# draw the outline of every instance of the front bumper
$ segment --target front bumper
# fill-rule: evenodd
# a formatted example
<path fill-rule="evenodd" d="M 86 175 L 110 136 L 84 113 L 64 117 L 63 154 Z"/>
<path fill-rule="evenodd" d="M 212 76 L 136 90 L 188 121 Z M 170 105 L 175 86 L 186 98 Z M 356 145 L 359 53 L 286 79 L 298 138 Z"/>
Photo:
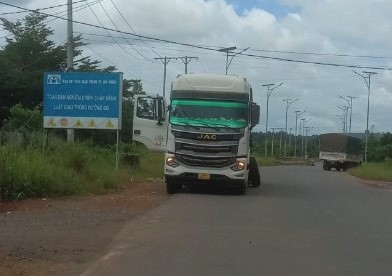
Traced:
<path fill-rule="evenodd" d="M 205 183 L 211 184 L 228 185 L 228 186 L 232 185 L 237 186 L 247 182 L 249 172 L 246 166 L 243 170 L 234 171 L 236 170 L 231 169 L 232 165 L 228 167 L 221 168 L 201 167 L 192 167 L 181 164 L 179 164 L 175 167 L 170 166 L 165 163 L 165 179 L 172 182 L 179 183 L 186 185 Z"/>

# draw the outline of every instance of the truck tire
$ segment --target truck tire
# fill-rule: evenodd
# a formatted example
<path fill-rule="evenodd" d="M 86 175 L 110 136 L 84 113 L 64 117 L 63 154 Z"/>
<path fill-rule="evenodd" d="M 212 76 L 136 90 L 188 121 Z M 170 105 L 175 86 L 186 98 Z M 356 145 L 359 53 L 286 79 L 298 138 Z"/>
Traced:
<path fill-rule="evenodd" d="M 323 169 L 327 171 L 330 171 L 331 170 L 331 166 L 329 162 L 328 161 L 324 161 L 323 164 Z"/>
<path fill-rule="evenodd" d="M 180 187 L 181 186 L 176 183 L 174 183 L 170 181 L 166 180 L 166 189 L 168 194 L 174 194 L 178 192 L 180 188 Z"/>
<path fill-rule="evenodd" d="M 250 157 L 249 170 L 249 181 L 250 186 L 255 187 L 259 187 L 261 183 L 260 182 L 260 175 L 259 170 L 256 159 L 254 157 Z"/>

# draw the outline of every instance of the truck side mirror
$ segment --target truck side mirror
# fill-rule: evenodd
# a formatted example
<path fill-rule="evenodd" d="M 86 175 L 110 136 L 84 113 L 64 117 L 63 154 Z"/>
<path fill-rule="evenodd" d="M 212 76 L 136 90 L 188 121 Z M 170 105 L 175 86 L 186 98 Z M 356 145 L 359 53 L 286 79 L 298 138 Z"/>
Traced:
<path fill-rule="evenodd" d="M 260 117 L 260 106 L 253 102 L 251 104 L 251 128 L 255 127 L 258 123 L 259 125 Z"/>

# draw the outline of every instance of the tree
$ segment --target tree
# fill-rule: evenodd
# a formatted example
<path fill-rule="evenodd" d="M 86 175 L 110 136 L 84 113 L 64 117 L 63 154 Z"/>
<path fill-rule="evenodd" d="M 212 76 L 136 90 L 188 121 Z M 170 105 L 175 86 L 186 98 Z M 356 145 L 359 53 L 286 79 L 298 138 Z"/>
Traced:
<path fill-rule="evenodd" d="M 54 31 L 45 26 L 43 22 L 47 17 L 36 13 L 28 14 L 24 19 L 12 22 L 4 18 L 0 18 L 0 22 L 6 30 L 12 35 L 6 38 L 6 45 L 0 53 L 0 88 L 2 100 L 2 106 L 12 106 L 20 102 L 23 106 L 33 107 L 42 102 L 42 72 L 45 70 L 60 70 L 65 56 L 64 46 L 56 46 L 54 42 L 48 38 Z"/>
<path fill-rule="evenodd" d="M 4 18 L 0 18 L 0 23 L 6 31 L 10 32 L 10 37 L 6 37 L 6 45 L 3 50 L 0 50 L 0 95 L 1 99 L 0 108 L 0 127 L 2 126 L 4 119 L 9 116 L 9 107 L 19 103 L 26 107 L 33 108 L 41 104 L 43 99 L 43 75 L 44 71 L 64 71 L 67 67 L 67 63 L 66 44 L 58 45 L 50 38 L 55 32 L 45 24 L 47 16 L 34 12 L 32 12 L 22 19 L 14 22 L 8 20 Z M 112 66 L 104 68 L 100 68 L 100 61 L 93 60 L 88 56 L 82 56 L 82 47 L 87 44 L 83 42 L 81 36 L 76 36 L 73 41 L 74 67 L 74 71 L 91 71 L 112 72 L 117 69 Z"/>

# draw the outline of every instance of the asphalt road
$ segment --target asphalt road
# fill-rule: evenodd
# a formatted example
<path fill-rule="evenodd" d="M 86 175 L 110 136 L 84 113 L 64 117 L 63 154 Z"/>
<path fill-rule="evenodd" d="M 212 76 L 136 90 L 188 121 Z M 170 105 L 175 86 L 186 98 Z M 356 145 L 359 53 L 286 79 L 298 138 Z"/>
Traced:
<path fill-rule="evenodd" d="M 303 166 L 275 167 L 261 168 L 262 188 L 250 188 L 245 196 L 189 191 L 175 195 L 164 205 L 132 221 L 124 228 L 107 254 L 91 266 L 83 275 L 263 275 L 392 275 L 392 191 L 364 184 L 346 173 L 333 171 L 323 171 L 320 166 L 311 167 Z"/>

